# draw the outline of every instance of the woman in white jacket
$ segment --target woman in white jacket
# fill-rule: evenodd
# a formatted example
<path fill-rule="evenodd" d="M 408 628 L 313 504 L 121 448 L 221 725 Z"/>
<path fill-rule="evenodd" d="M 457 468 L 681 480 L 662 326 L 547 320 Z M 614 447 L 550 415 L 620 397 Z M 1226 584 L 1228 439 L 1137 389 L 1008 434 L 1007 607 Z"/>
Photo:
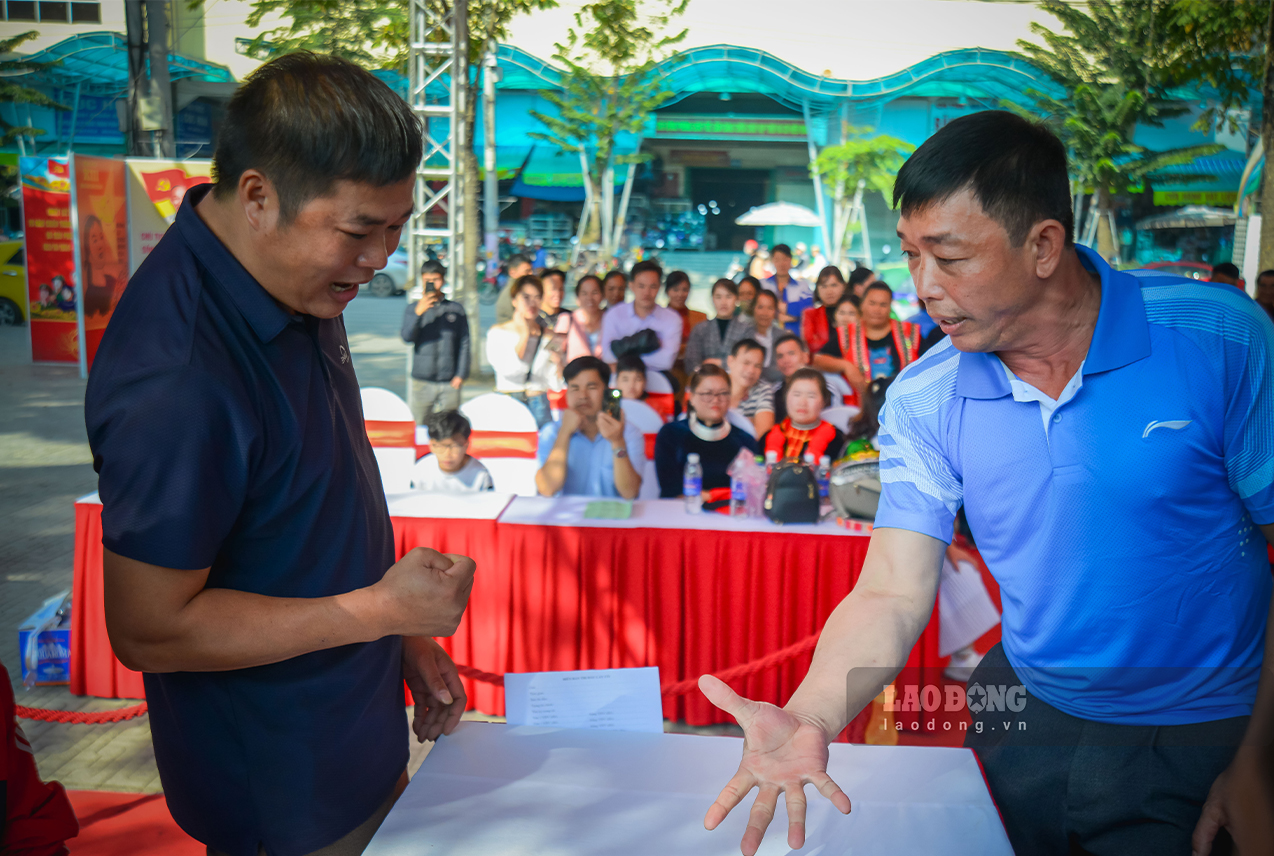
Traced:
<path fill-rule="evenodd" d="M 511 292 L 514 314 L 513 320 L 491 327 L 487 334 L 486 347 L 487 358 L 495 373 L 495 391 L 509 395 L 526 404 L 536 419 L 538 428 L 552 420 L 546 392 L 556 385 L 557 370 L 554 354 L 548 346 L 552 332 L 544 329 L 539 314 L 543 293 L 542 281 L 532 275 L 526 275 L 516 280 Z"/>

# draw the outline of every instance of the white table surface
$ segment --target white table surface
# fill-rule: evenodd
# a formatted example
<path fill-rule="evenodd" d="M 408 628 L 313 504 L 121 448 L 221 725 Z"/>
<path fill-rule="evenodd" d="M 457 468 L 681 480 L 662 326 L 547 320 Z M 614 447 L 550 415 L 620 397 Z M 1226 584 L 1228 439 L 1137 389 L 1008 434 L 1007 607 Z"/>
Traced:
<path fill-rule="evenodd" d="M 497 519 L 513 499 L 514 494 L 491 491 L 460 494 L 430 493 L 411 491 L 404 493 L 390 494 L 386 497 L 390 516 L 395 517 L 416 517 L 427 518 L 493 520 Z"/>
<path fill-rule="evenodd" d="M 501 524 L 629 529 L 644 528 L 687 530 L 701 530 L 861 536 L 868 533 L 850 531 L 830 520 L 816 524 L 792 524 L 781 526 L 765 518 L 733 517 L 716 512 L 686 513 L 682 499 L 635 500 L 631 517 L 621 520 L 585 520 L 583 516 L 586 505 L 597 498 L 572 496 L 552 498 L 516 496 L 500 517 Z"/>
<path fill-rule="evenodd" d="M 736 856 L 755 790 L 714 832 L 703 829 L 703 815 L 737 768 L 743 746 L 740 738 L 555 729 L 465 722 L 435 746 L 365 851 L 365 856 L 415 856 L 453 854 L 468 856 L 594 856 L 653 855 Z M 950 856 L 1012 856 L 1012 851 L 970 749 L 831 744 L 828 770 L 852 800 L 852 814 L 843 816 L 810 785 L 806 845 L 798 852 L 786 847 L 786 814 L 782 799 L 759 853 L 809 856 L 927 854 Z"/>

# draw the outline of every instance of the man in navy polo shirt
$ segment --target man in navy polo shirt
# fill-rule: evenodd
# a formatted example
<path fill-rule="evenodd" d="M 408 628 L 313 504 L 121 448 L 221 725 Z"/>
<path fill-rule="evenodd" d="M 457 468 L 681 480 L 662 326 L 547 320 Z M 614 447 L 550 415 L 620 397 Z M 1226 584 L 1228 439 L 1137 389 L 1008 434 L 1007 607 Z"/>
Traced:
<path fill-rule="evenodd" d="M 944 551 L 961 505 L 1003 597 L 1003 638 L 969 680 L 973 726 L 965 743 L 977 752 L 1013 847 L 1019 854 L 1202 854 L 1233 841 L 1244 855 L 1274 849 L 1274 638 L 1267 634 L 1272 602 L 1266 541 L 1274 541 L 1274 324 L 1245 296 L 1229 287 L 1111 269 L 1094 252 L 1075 246 L 1065 148 L 1048 130 L 1008 113 L 990 110 L 955 120 L 928 140 L 904 165 L 895 184 L 899 236 L 920 298 L 948 338 L 904 370 L 891 386 L 880 421 L 882 499 L 860 581 L 828 620 L 807 677 L 784 709 L 743 699 L 712 676 L 700 679 L 708 698 L 738 718 L 748 739 L 740 768 L 704 821 L 712 829 L 754 787 L 759 787 L 742 852 L 754 853 L 783 791 L 792 847 L 803 843 L 806 782 L 847 813 L 850 800 L 826 774 L 826 743 L 897 673 L 931 615 Z M 1021 684 L 1025 690 L 1008 709 L 982 707 L 977 688 Z"/>
<path fill-rule="evenodd" d="M 343 60 L 298 52 L 265 64 L 246 80 L 229 103 L 214 156 L 215 186 L 190 190 L 173 225 L 139 269 L 103 338 L 86 396 L 86 420 L 102 497 L 106 620 L 113 648 L 124 664 L 144 672 L 157 763 L 172 816 L 212 854 L 290 856 L 360 853 L 406 783 L 403 678 L 416 698 L 416 736 L 431 740 L 455 727 L 465 703 L 455 667 L 430 636 L 453 634 L 468 599 L 473 561 L 418 548 L 395 564 L 393 536 L 377 465 L 368 441 L 341 312 L 394 250 L 409 215 L 422 142 L 420 125 L 406 104 L 374 76 Z"/>

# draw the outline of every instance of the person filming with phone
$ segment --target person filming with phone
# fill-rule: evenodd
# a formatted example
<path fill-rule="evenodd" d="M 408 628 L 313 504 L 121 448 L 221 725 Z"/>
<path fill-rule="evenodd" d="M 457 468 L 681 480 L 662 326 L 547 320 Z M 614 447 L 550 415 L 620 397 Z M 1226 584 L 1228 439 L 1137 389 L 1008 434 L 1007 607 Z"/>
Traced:
<path fill-rule="evenodd" d="M 447 270 L 437 260 L 429 260 L 421 266 L 422 296 L 417 302 L 408 304 L 404 311 L 401 334 L 404 341 L 413 346 L 411 407 L 417 425 L 425 425 L 433 413 L 459 409 L 461 399 L 460 390 L 469 373 L 471 356 L 469 328 L 466 312 L 460 303 L 446 298 L 442 292 Z"/>
<path fill-rule="evenodd" d="M 645 464 L 645 442 L 642 433 L 624 419 L 617 390 L 608 389 L 611 371 L 601 359 L 584 355 L 568 363 L 563 371 L 567 392 L 567 406 L 559 422 L 551 422 L 542 428 L 539 436 L 536 484 L 540 494 L 546 496 L 567 495 L 636 498 L 642 483 L 641 472 Z"/>

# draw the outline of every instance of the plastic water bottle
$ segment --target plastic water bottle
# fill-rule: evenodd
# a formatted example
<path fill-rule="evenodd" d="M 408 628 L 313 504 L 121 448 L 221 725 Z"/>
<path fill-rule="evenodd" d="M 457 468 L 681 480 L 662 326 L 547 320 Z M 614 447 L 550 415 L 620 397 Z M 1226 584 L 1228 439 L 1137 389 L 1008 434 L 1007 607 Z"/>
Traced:
<path fill-rule="evenodd" d="M 692 514 L 698 514 L 702 512 L 702 468 L 700 464 L 700 456 L 696 453 L 688 454 L 683 476 L 683 490 L 686 512 Z"/>
<path fill-rule="evenodd" d="M 820 458 L 818 467 L 816 471 L 816 475 L 820 496 L 820 503 L 825 503 L 829 501 L 830 476 L 831 461 L 829 456 L 824 455 Z"/>
<path fill-rule="evenodd" d="M 812 452 L 806 452 L 803 456 L 803 460 L 804 464 L 812 469 L 816 467 L 815 457 Z"/>
<path fill-rule="evenodd" d="M 773 450 L 765 452 L 765 467 L 767 479 L 773 471 L 778 461 L 778 452 Z"/>
<path fill-rule="evenodd" d="M 730 516 L 747 516 L 747 502 L 748 496 L 747 483 L 741 475 L 736 474 L 731 476 Z"/>

